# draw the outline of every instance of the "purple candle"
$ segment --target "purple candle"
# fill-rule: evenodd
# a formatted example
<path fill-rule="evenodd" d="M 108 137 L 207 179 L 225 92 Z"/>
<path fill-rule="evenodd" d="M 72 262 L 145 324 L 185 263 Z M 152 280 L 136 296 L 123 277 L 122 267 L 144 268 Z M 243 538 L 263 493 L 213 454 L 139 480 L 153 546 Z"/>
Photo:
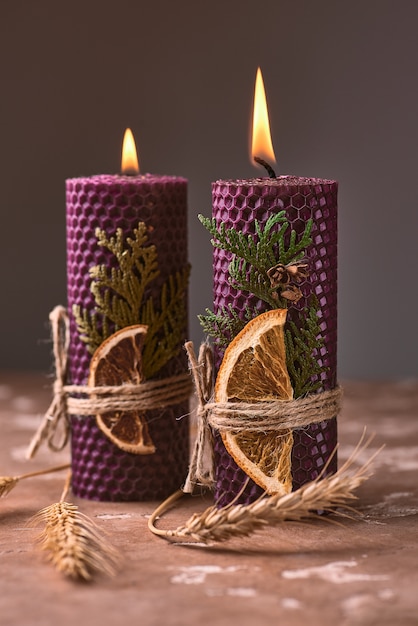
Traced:
<path fill-rule="evenodd" d="M 221 224 L 227 229 L 232 228 L 246 235 L 256 236 L 255 222 L 262 228 L 270 216 L 284 210 L 289 230 L 294 230 L 298 237 L 302 235 L 309 219 L 313 221 L 310 244 L 305 251 L 309 273 L 298 286 L 302 296 L 297 303 L 289 304 L 288 321 L 299 317 L 300 313 L 308 304 L 312 295 L 316 296 L 318 304 L 318 315 L 322 340 L 322 345 L 315 358 L 321 367 L 321 373 L 312 377 L 312 385 L 316 384 L 316 391 L 329 391 L 337 385 L 337 183 L 332 180 L 286 176 L 277 177 L 270 171 L 270 178 L 256 178 L 248 180 L 219 180 L 212 184 L 213 215 L 219 228 Z M 337 432 L 336 419 L 331 419 L 293 432 L 294 440 L 292 454 L 292 480 L 294 489 L 317 477 L 329 459 L 337 443 Z M 233 255 L 228 251 L 215 247 L 213 252 L 214 310 L 216 314 L 230 307 L 242 320 L 246 319 L 246 309 L 262 311 L 268 310 L 268 305 L 250 293 L 242 291 L 231 284 L 229 266 Z M 241 492 L 248 477 L 227 452 L 220 436 L 217 432 L 215 438 L 215 456 L 216 476 L 215 499 L 220 506 L 230 503 Z M 252 501 L 262 493 L 262 489 L 250 479 L 237 502 L 246 503 Z M 216 366 L 221 362 L 223 351 L 218 346 L 215 350 Z M 327 473 L 335 472 L 337 460 L 335 456 L 328 466 Z M 253 154 L 260 154 L 260 147 L 253 143 Z M 265 156 L 272 158 L 271 152 Z M 265 115 L 268 122 L 266 106 Z M 268 140 L 270 135 L 267 127 Z"/>
<path fill-rule="evenodd" d="M 174 274 L 187 271 L 187 181 L 179 177 L 134 174 L 132 163 L 125 166 L 130 175 L 101 175 L 66 180 L 68 309 L 70 317 L 69 382 L 76 385 L 86 385 L 92 356 L 82 338 L 74 314 L 77 308 L 89 316 L 95 312 L 97 303 L 91 289 L 92 283 L 91 268 L 99 266 L 115 267 L 114 255 L 97 240 L 97 228 L 109 239 L 115 236 L 117 229 L 121 229 L 124 239 L 133 238 L 139 223 L 146 225 L 147 245 L 156 247 L 159 273 L 148 288 L 145 295 L 158 307 L 163 286 Z M 71 417 L 72 455 L 72 487 L 75 495 L 95 500 L 121 501 L 162 499 L 180 487 L 187 472 L 189 453 L 189 437 L 187 420 L 178 419 L 188 413 L 188 400 L 179 404 L 146 411 L 148 430 L 156 450 L 153 454 L 132 454 L 121 449 L 109 440 L 97 426 L 95 417 Z M 154 378 L 162 379 L 187 371 L 187 361 L 182 347 L 187 335 L 187 305 L 184 293 L 185 322 L 181 332 L 177 355 L 169 360 L 158 372 Z"/>

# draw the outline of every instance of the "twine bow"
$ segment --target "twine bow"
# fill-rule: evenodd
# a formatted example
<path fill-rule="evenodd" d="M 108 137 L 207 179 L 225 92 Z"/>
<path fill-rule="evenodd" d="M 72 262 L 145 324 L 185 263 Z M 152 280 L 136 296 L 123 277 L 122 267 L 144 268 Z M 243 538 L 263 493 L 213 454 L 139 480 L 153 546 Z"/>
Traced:
<path fill-rule="evenodd" d="M 198 358 L 196 358 L 192 342 L 186 342 L 185 347 L 189 360 L 189 364 L 194 381 L 197 400 L 197 433 L 188 473 L 183 489 L 184 493 L 192 493 L 196 485 L 212 487 L 214 481 L 213 436 L 209 423 L 210 411 L 209 401 L 213 392 L 213 352 L 208 344 L 204 343 L 200 346 Z M 204 469 L 207 463 L 209 469 Z M 209 455 L 209 463 L 206 462 Z"/>
<path fill-rule="evenodd" d="M 189 364 L 195 384 L 197 399 L 197 435 L 187 478 L 182 491 L 192 494 L 194 486 L 198 485 L 212 487 L 214 482 L 213 435 L 213 430 L 222 431 L 250 431 L 256 433 L 277 432 L 288 429 L 301 429 L 313 424 L 329 420 L 339 414 L 342 391 L 340 385 L 330 390 L 312 394 L 293 400 L 283 401 L 279 399 L 257 402 L 212 402 L 213 388 L 213 353 L 208 344 L 202 344 L 197 360 L 192 342 L 187 342 L 185 346 L 189 359 Z M 209 457 L 209 468 L 205 469 Z"/>
<path fill-rule="evenodd" d="M 69 327 L 69 319 L 64 307 L 59 305 L 54 308 L 50 313 L 49 318 L 51 325 L 56 376 L 53 388 L 53 399 L 39 427 L 28 448 L 26 455 L 29 459 L 35 455 L 39 447 L 43 441 L 47 441 L 48 447 L 53 451 L 57 452 L 62 450 L 66 445 L 69 439 L 70 429 L 69 423 L 67 417 L 65 384 L 67 372 L 68 356 L 68 351 L 70 338 Z M 56 433 L 58 432 L 58 425 L 62 425 L 62 432 L 59 441 L 55 442 Z"/>
<path fill-rule="evenodd" d="M 140 409 L 147 410 L 159 409 L 180 403 L 188 399 L 192 390 L 192 381 L 188 371 L 167 378 L 145 381 L 139 384 L 125 384 L 113 386 L 66 385 L 68 353 L 70 339 L 69 318 L 64 307 L 56 306 L 49 316 L 51 322 L 56 375 L 53 390 L 54 394 L 52 402 L 45 415 L 27 450 L 27 457 L 32 459 L 43 441 L 47 442 L 49 448 L 54 451 L 61 451 L 68 442 L 70 431 L 69 414 L 79 417 L 114 411 L 126 412 Z M 62 431 L 61 436 L 57 439 L 60 427 Z"/>

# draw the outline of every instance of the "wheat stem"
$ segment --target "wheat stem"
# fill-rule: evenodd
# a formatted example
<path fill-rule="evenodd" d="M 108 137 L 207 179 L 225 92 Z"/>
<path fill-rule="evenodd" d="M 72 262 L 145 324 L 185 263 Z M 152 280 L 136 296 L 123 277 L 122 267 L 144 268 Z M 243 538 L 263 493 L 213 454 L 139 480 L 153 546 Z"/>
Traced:
<path fill-rule="evenodd" d="M 66 464 L 54 467 L 46 469 L 38 470 L 16 476 L 6 476 L 0 477 L 0 498 L 6 496 L 17 484 L 21 480 L 64 470 L 69 468 L 71 464 Z"/>
<path fill-rule="evenodd" d="M 303 521 L 319 517 L 315 511 L 321 510 L 346 518 L 353 511 L 350 502 L 356 499 L 355 490 L 371 475 L 371 464 L 380 450 L 376 451 L 361 467 L 350 473 L 354 461 L 369 445 L 371 438 L 364 442 L 365 431 L 362 436 L 354 452 L 336 474 L 325 476 L 321 475 L 315 480 L 306 484 L 296 491 L 280 496 L 263 496 L 249 505 L 239 505 L 232 503 L 222 508 L 211 506 L 200 514 L 196 513 L 175 530 L 162 530 L 155 527 L 155 520 L 167 511 L 182 495 L 181 491 L 176 492 L 160 505 L 149 519 L 148 526 L 152 533 L 168 539 L 188 539 L 206 543 L 210 541 L 224 541 L 233 537 L 248 536 L 261 529 L 274 526 L 287 521 Z"/>
<path fill-rule="evenodd" d="M 148 527 L 154 534 L 165 537 L 168 532 L 157 528 L 155 525 L 156 520 L 170 508 L 178 500 L 186 493 L 180 489 L 172 494 L 157 507 L 154 511 L 150 517 L 148 521 Z"/>
<path fill-rule="evenodd" d="M 67 475 L 62 494 L 61 493 L 60 503 L 64 502 L 66 498 L 71 487 L 72 473 L 71 469 Z"/>
<path fill-rule="evenodd" d="M 62 471 L 71 467 L 69 463 L 61 465 L 46 469 L 38 470 L 20 475 L 16 477 L 19 481 L 20 480 L 37 476 L 55 472 Z"/>

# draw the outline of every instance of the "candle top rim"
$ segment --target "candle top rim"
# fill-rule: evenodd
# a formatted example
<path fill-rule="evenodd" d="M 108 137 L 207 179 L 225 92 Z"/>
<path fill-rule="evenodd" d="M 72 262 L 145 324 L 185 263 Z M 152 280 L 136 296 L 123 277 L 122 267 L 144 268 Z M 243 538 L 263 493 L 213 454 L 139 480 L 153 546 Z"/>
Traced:
<path fill-rule="evenodd" d="M 275 178 L 263 177 L 258 177 L 246 179 L 219 179 L 212 183 L 212 185 L 221 185 L 252 186 L 268 186 L 280 188 L 281 187 L 310 185 L 308 186 L 325 185 L 334 185 L 338 184 L 337 180 L 312 177 L 307 177 L 291 175 L 283 175 Z"/>
<path fill-rule="evenodd" d="M 105 183 L 130 183 L 137 184 L 142 182 L 146 183 L 155 182 L 182 182 L 186 183 L 189 181 L 185 178 L 180 176 L 152 174 L 148 173 L 143 174 L 141 173 L 133 175 L 127 175 L 117 173 L 119 174 L 97 174 L 89 176 L 72 177 L 65 180 L 72 183 L 83 181 Z"/>

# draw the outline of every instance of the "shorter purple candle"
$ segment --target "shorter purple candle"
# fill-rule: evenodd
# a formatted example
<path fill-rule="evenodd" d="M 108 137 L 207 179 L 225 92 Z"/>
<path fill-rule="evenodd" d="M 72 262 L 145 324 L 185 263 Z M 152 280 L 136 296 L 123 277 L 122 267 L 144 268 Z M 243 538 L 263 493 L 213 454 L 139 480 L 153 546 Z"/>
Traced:
<path fill-rule="evenodd" d="M 88 379 L 91 356 L 80 336 L 73 314 L 73 306 L 78 305 L 90 313 L 94 311 L 95 301 L 91 291 L 90 267 L 101 265 L 113 266 L 114 260 L 108 250 L 97 244 L 96 228 L 103 230 L 107 237 L 114 237 L 117 228 L 122 229 L 124 237 L 132 237 L 140 221 L 147 226 L 148 243 L 157 247 L 159 275 L 155 280 L 147 296 L 153 296 L 158 303 L 162 285 L 176 272 L 181 272 L 188 264 L 187 237 L 187 181 L 181 177 L 138 175 L 101 175 L 66 180 L 67 232 L 67 265 L 68 309 L 70 317 L 69 383 L 84 386 Z M 151 500 L 165 498 L 183 484 L 187 472 L 189 456 L 189 436 L 187 419 L 179 419 L 188 414 L 189 406 L 187 401 L 177 405 L 147 412 L 146 416 L 151 437 L 156 447 L 155 454 L 143 455 L 127 453 L 116 446 L 99 430 L 94 417 L 71 417 L 72 445 L 72 486 L 75 496 L 104 501 Z M 163 378 L 187 371 L 187 362 L 184 352 L 181 348 L 178 356 L 172 359 L 159 371 L 157 378 Z M 179 346 L 188 338 L 186 325 Z"/>

